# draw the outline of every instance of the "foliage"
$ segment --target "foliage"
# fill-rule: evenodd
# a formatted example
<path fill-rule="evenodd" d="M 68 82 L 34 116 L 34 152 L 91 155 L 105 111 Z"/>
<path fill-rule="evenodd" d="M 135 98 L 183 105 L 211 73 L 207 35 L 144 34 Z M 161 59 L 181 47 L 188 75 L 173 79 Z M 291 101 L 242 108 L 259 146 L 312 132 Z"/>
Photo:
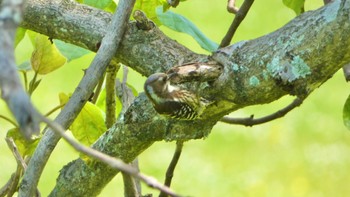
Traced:
<path fill-rule="evenodd" d="M 202 48 L 206 50 L 211 52 L 215 51 L 218 47 L 218 44 L 217 44 L 212 41 L 207 37 L 190 21 L 184 17 L 171 11 L 163 12 L 163 10 L 160 6 L 156 10 L 157 17 L 161 22 L 161 23 L 169 28 L 178 32 L 182 32 L 187 34 L 193 37 L 199 44 Z"/>
<path fill-rule="evenodd" d="M 66 59 L 63 55 L 62 56 L 58 50 L 49 38 L 40 34 L 34 33 L 36 34 L 30 33 L 29 35 L 33 44 L 34 48 L 31 59 L 31 65 L 34 71 L 35 72 L 39 74 L 44 75 L 49 73 L 59 68 L 65 64 L 66 63 Z"/>
<path fill-rule="evenodd" d="M 55 45 L 63 56 L 66 57 L 68 62 L 72 60 L 77 59 L 91 52 L 87 50 L 72 44 L 66 43 L 60 40 L 54 40 L 54 43 Z"/>

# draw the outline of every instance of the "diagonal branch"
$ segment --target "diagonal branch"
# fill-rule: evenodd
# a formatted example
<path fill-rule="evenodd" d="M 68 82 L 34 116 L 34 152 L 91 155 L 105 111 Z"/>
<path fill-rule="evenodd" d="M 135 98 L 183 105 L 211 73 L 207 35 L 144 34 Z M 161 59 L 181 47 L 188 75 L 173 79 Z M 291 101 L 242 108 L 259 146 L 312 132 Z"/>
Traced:
<path fill-rule="evenodd" d="M 100 47 L 95 57 L 83 78 L 74 92 L 71 98 L 56 119 L 56 121 L 66 129 L 67 129 L 81 110 L 97 84 L 103 75 L 113 56 L 116 52 L 125 30 L 126 24 L 130 16 L 135 0 L 124 0 L 119 3 L 118 8 L 112 19 L 110 26 L 108 28 L 108 32 L 103 39 Z M 32 196 L 34 193 L 40 177 L 46 163 L 50 155 L 60 138 L 61 137 L 51 130 L 47 130 L 42 138 L 31 159 L 25 172 L 19 192 L 19 196 Z"/>
<path fill-rule="evenodd" d="M 14 56 L 14 45 L 16 29 L 22 18 L 22 0 L 15 1 L 5 0 L 1 2 L 0 17 L 0 65 L 0 80 L 1 96 L 4 100 L 16 119 L 23 135 L 29 139 L 33 133 L 39 133 L 39 123 L 36 116 L 36 111 L 32 105 L 29 98 L 21 84 L 17 69 Z"/>
<path fill-rule="evenodd" d="M 176 148 L 171 161 L 166 172 L 166 175 L 164 185 L 170 187 L 174 173 L 175 168 L 178 162 L 182 152 L 183 146 L 184 141 L 177 141 L 176 144 Z M 167 194 L 165 192 L 161 192 L 159 196 L 160 197 L 167 197 Z"/>
<path fill-rule="evenodd" d="M 244 19 L 248 12 L 254 1 L 255 0 L 245 0 L 244 2 L 235 15 L 235 17 L 233 21 L 230 26 L 228 31 L 222 40 L 220 44 L 219 48 L 225 47 L 229 45 L 236 31 L 241 23 Z"/>

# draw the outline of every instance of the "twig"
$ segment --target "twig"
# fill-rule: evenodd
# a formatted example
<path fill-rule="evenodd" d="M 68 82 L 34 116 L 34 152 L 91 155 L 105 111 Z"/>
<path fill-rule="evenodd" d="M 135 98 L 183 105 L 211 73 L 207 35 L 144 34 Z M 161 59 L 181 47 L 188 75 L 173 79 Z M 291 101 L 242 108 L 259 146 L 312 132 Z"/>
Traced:
<path fill-rule="evenodd" d="M 124 185 L 124 196 L 127 197 L 137 197 L 142 196 L 141 193 L 138 192 L 138 188 L 136 186 L 135 179 L 130 175 L 128 173 L 122 172 L 122 176 Z"/>
<path fill-rule="evenodd" d="M 116 107 L 116 91 L 115 87 L 116 75 L 120 67 L 115 61 L 111 61 L 111 62 L 107 70 L 106 79 L 106 118 L 105 123 L 106 121 L 106 127 L 109 128 L 113 126 L 113 125 L 116 121 L 116 113 L 115 115 Z"/>
<path fill-rule="evenodd" d="M 244 2 L 237 12 L 233 21 L 230 26 L 228 31 L 221 42 L 219 48 L 221 48 L 229 45 L 236 31 L 241 23 L 244 19 L 254 1 L 255 0 L 245 0 Z"/>
<path fill-rule="evenodd" d="M 21 167 L 17 165 L 16 171 L 13 173 L 8 181 L 0 190 L 0 197 L 11 196 L 17 191 L 18 185 L 22 171 L 22 167 Z"/>
<path fill-rule="evenodd" d="M 0 197 L 4 197 L 8 194 L 12 184 L 15 181 L 16 177 L 16 173 L 13 173 L 10 178 L 5 185 L 1 188 L 0 189 Z"/>
<path fill-rule="evenodd" d="M 14 127 L 18 128 L 18 125 L 16 124 L 17 123 L 7 117 L 2 115 L 0 115 L 0 119 L 1 118 L 7 121 L 13 125 Z"/>
<path fill-rule="evenodd" d="M 49 116 L 56 111 L 64 107 L 66 103 L 62 103 L 64 104 L 61 104 L 57 106 L 45 114 L 44 116 L 48 117 Z"/>
<path fill-rule="evenodd" d="M 254 115 L 249 116 L 251 117 L 245 118 L 237 118 L 223 117 L 220 121 L 225 123 L 232 124 L 237 124 L 247 126 L 251 126 L 268 122 L 275 119 L 280 118 L 282 117 L 295 108 L 301 105 L 303 101 L 301 98 L 297 98 L 293 100 L 294 101 L 284 108 L 274 113 L 264 117 L 256 119 L 254 119 Z"/>
<path fill-rule="evenodd" d="M 91 101 L 91 103 L 95 104 L 96 103 L 102 89 L 102 88 L 104 81 L 104 73 L 102 78 L 101 76 L 101 78 L 98 83 L 95 91 L 92 96 Z"/>
<path fill-rule="evenodd" d="M 9 148 L 13 154 L 17 163 L 17 165 L 16 172 L 12 175 L 10 181 L 9 179 L 9 183 L 11 181 L 9 188 L 7 192 L 7 196 L 13 196 L 13 195 L 17 190 L 19 181 L 23 171 L 22 172 L 23 168 L 25 170 L 27 166 L 25 162 L 20 154 L 16 145 L 12 138 L 11 137 L 9 138 L 5 138 L 7 144 Z"/>
<path fill-rule="evenodd" d="M 116 92 L 118 92 L 119 98 L 122 103 L 122 114 L 129 107 L 134 97 L 127 97 L 128 92 L 123 91 L 125 90 L 132 91 L 129 89 L 122 88 L 125 86 L 117 86 L 116 79 L 116 73 L 120 68 L 120 64 L 116 63 L 117 62 L 112 61 L 109 66 L 109 70 L 107 70 L 106 83 L 106 125 L 109 129 L 116 121 L 116 117 L 115 112 L 116 108 L 116 96 L 117 96 Z M 124 196 L 131 197 L 141 196 L 141 190 L 135 179 L 128 173 L 122 172 L 123 181 L 124 185 Z M 126 85 L 127 75 L 127 67 L 123 66 L 123 84 Z M 136 158 L 134 163 L 133 161 L 130 166 L 134 167 L 139 173 L 138 163 Z"/>
<path fill-rule="evenodd" d="M 24 87 L 27 92 L 28 90 L 28 83 L 27 72 L 21 72 L 23 73 Z"/>
<path fill-rule="evenodd" d="M 120 83 L 118 79 L 116 82 L 116 85 L 117 95 L 122 104 L 122 107 L 121 114 L 125 113 L 126 111 L 133 101 L 135 97 L 134 96 L 132 91 L 127 85 L 127 80 L 128 68 L 125 66 L 123 66 L 123 76 L 122 83 Z"/>
<path fill-rule="evenodd" d="M 235 6 L 235 2 L 237 1 L 234 0 L 228 0 L 227 7 L 227 11 L 231 13 L 236 14 L 239 10 L 239 8 Z"/>
<path fill-rule="evenodd" d="M 145 195 L 142 195 L 141 181 L 138 179 L 134 179 L 134 182 L 133 182 L 135 186 L 137 193 L 139 196 L 143 196 L 145 197 Z M 131 163 L 130 165 L 134 168 L 139 172 L 140 172 L 138 157 L 136 157 Z"/>
<path fill-rule="evenodd" d="M 163 185 L 153 178 L 138 172 L 138 170 L 132 167 L 125 163 L 121 160 L 110 156 L 101 152 L 91 148 L 78 143 L 72 138 L 71 138 L 66 134 L 64 129 L 60 125 L 55 122 L 48 119 L 42 116 L 41 118 L 43 122 L 44 122 L 55 132 L 59 135 L 65 140 L 75 149 L 80 152 L 84 154 L 100 161 L 108 165 L 113 168 L 129 174 L 141 180 L 149 186 L 153 188 L 157 189 L 169 195 L 176 197 L 180 196 L 172 191 L 167 187 Z"/>
<path fill-rule="evenodd" d="M 26 170 L 27 166 L 26 162 L 21 155 L 12 137 L 9 138 L 5 138 L 6 141 L 9 148 L 13 154 L 17 163 L 17 168 L 15 173 L 12 175 L 14 175 L 13 179 L 11 176 L 12 181 L 11 186 L 7 194 L 7 196 L 11 196 L 17 191 L 19 180 L 21 176 L 22 172 Z M 36 189 L 36 196 L 38 197 L 42 196 L 41 195 L 38 189 Z"/>
<path fill-rule="evenodd" d="M 7 142 L 8 146 L 13 154 L 15 158 L 18 165 L 19 165 L 20 167 L 21 165 L 24 170 L 27 168 L 27 165 L 24 160 L 20 154 L 16 145 L 12 138 L 11 137 L 9 138 L 5 138 L 6 142 Z"/>
<path fill-rule="evenodd" d="M 121 114 L 124 114 L 134 100 L 134 96 L 131 89 L 127 86 L 128 71 L 128 67 L 127 67 L 123 65 L 123 76 L 122 83 L 119 82 L 119 80 L 116 81 L 115 86 L 116 92 L 119 100 L 121 101 L 122 105 Z M 122 172 L 123 179 L 124 183 L 124 190 L 125 196 L 141 196 L 141 185 L 139 180 L 135 180 L 130 174 Z M 136 158 L 132 163 L 131 161 L 131 166 L 138 170 L 139 171 L 138 159 Z"/>
<path fill-rule="evenodd" d="M 102 40 L 101 45 L 85 75 L 74 92 L 72 96 L 64 108 L 57 117 L 56 120 L 63 128 L 67 129 L 72 123 L 82 109 L 97 83 L 102 77 L 112 58 L 116 52 L 126 28 L 125 28 L 130 16 L 135 0 L 120 0 L 118 6 L 117 10 L 113 17 L 106 31 L 107 32 L 105 36 Z M 60 139 L 61 136 L 49 129 L 45 133 L 38 145 L 28 165 L 28 167 L 24 174 L 20 187 L 19 193 L 19 197 L 33 196 L 40 177 L 51 153 Z"/>
<path fill-rule="evenodd" d="M 29 87 L 28 92 L 30 96 L 31 96 L 34 91 L 37 87 L 37 80 L 38 74 L 39 73 L 35 72 L 33 77 L 29 84 Z"/>
<path fill-rule="evenodd" d="M 129 70 L 127 66 L 123 66 L 123 78 L 122 82 L 123 86 L 127 87 L 126 86 L 127 80 L 128 78 Z M 128 107 L 131 105 L 128 103 L 124 103 L 127 105 L 124 107 Z"/>
<path fill-rule="evenodd" d="M 166 172 L 166 175 L 164 185 L 170 188 L 170 187 L 174 173 L 175 168 L 181 155 L 183 146 L 183 141 L 177 141 L 176 146 L 176 148 L 172 159 L 170 163 Z M 160 197 L 167 197 L 167 194 L 162 192 L 161 192 L 159 196 Z"/>

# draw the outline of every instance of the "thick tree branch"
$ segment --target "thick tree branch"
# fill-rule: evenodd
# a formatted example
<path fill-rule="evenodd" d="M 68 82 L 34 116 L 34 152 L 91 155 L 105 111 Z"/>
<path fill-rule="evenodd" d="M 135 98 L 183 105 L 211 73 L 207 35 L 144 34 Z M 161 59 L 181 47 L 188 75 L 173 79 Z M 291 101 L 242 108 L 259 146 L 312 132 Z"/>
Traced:
<path fill-rule="evenodd" d="M 209 83 L 203 82 L 198 93 L 203 97 L 216 101 L 213 105 L 204 112 L 203 120 L 183 121 L 169 120 L 159 116 L 154 110 L 144 94 L 140 94 L 123 116 L 118 119 L 117 123 L 96 142 L 93 147 L 110 155 L 121 158 L 126 162 L 130 162 L 139 154 L 158 140 L 184 140 L 201 138 L 208 135 L 211 129 L 222 116 L 237 109 L 250 105 L 268 103 L 288 94 L 297 96 L 303 99 L 328 79 L 347 62 L 350 62 L 350 24 L 349 20 L 350 2 L 346 0 L 337 0 L 315 11 L 307 12 L 299 16 L 277 31 L 257 39 L 238 43 L 232 46 L 221 49 L 213 54 L 212 58 L 223 65 L 223 73 L 216 81 Z M 58 38 L 94 50 L 99 41 L 106 31 L 105 27 L 110 20 L 110 14 L 82 5 L 75 5 L 59 4 L 55 1 L 45 1 L 29 0 L 26 7 L 24 27 L 46 34 L 54 38 Z M 206 57 L 192 52 L 165 36 L 156 27 L 148 31 L 139 30 L 135 23 L 130 23 L 118 52 L 116 59 L 145 75 L 160 71 L 165 72 L 182 60 L 186 62 L 201 62 Z M 118 171 L 98 162 L 93 167 L 89 166 L 78 158 L 63 168 L 53 193 L 64 195 L 97 195 L 100 191 L 114 176 Z"/>

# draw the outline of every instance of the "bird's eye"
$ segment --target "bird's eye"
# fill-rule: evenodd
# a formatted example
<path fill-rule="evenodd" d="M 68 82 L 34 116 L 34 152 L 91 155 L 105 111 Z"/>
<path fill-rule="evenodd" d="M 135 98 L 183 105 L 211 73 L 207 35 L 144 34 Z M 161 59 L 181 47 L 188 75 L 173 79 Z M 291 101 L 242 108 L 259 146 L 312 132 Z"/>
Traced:
<path fill-rule="evenodd" d="M 162 77 L 161 80 L 164 82 L 166 82 L 167 78 L 166 77 Z"/>

